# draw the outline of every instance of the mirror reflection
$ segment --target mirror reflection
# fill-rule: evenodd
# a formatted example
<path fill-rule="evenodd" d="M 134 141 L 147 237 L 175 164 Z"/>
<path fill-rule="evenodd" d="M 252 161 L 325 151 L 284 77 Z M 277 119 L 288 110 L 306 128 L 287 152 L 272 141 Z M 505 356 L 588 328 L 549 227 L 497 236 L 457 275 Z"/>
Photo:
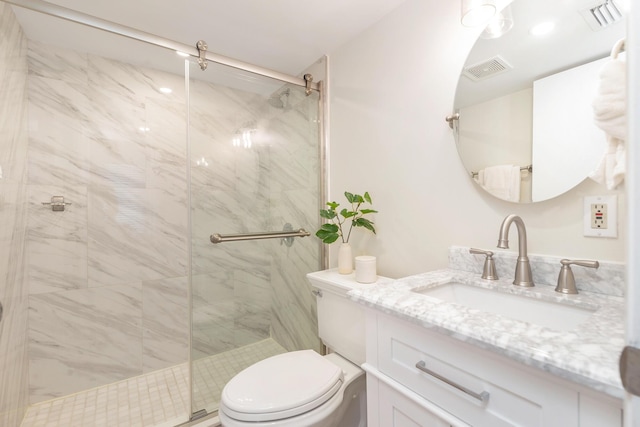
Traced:
<path fill-rule="evenodd" d="M 497 16 L 497 21 L 488 25 L 470 52 L 459 79 L 454 106 L 460 118 L 453 121 L 458 151 L 468 173 L 484 189 L 502 200 L 526 203 L 550 199 L 566 192 L 584 180 L 597 167 L 605 148 L 605 134 L 594 124 L 592 102 L 598 90 L 599 72 L 617 41 L 625 37 L 624 9 L 619 0 L 570 0 L 559 2 L 555 0 L 515 0 Z"/>

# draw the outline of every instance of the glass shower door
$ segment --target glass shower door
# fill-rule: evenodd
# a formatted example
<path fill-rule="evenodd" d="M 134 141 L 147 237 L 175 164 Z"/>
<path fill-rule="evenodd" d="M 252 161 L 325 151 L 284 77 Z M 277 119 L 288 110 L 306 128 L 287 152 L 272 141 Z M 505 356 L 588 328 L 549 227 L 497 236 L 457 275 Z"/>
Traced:
<path fill-rule="evenodd" d="M 321 269 L 320 242 L 313 235 L 319 224 L 320 180 L 319 96 L 316 91 L 307 97 L 304 88 L 211 63 L 204 73 L 195 63 L 190 69 L 189 90 L 190 196 L 191 222 L 191 355 L 192 411 L 217 411 L 222 388 L 237 372 L 262 359 L 278 353 L 301 349 L 320 349 L 321 344 L 317 334 L 315 302 L 304 274 Z M 303 228 L 312 234 L 308 237 L 283 238 L 212 243 L 209 236 L 215 233 L 226 235 L 273 231 L 296 230 Z"/>

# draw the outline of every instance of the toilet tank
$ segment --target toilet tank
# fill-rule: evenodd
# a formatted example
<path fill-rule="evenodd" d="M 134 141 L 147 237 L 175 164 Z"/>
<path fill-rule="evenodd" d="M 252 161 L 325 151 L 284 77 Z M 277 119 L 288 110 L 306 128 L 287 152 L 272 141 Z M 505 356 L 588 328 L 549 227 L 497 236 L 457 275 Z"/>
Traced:
<path fill-rule="evenodd" d="M 366 354 L 365 339 L 365 322 L 364 307 L 357 303 L 350 300 L 347 294 L 350 290 L 374 286 L 390 279 L 379 277 L 377 282 L 372 284 L 361 284 L 356 282 L 354 274 L 343 275 L 338 273 L 336 268 L 306 274 L 311 286 L 322 293 L 316 297 L 319 337 L 328 348 L 354 363 L 360 365 L 364 363 Z"/>

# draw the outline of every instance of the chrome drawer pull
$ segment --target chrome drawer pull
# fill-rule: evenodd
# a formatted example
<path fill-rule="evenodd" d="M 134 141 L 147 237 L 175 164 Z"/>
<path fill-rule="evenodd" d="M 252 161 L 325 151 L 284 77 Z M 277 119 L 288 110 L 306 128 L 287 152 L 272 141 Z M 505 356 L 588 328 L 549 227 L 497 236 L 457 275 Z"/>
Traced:
<path fill-rule="evenodd" d="M 483 391 L 479 394 L 470 390 L 469 389 L 454 382 L 427 368 L 424 361 L 419 361 L 415 366 L 416 368 L 425 373 L 430 375 L 463 392 L 480 401 L 484 404 L 488 402 L 490 395 L 487 391 Z"/>

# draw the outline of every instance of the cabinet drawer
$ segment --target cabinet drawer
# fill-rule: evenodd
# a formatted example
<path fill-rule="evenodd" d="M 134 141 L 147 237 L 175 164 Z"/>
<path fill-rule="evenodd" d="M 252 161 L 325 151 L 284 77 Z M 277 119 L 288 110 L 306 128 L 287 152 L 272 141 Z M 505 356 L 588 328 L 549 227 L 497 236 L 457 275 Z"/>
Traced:
<path fill-rule="evenodd" d="M 520 367 L 514 362 L 471 345 L 386 316 L 378 315 L 378 369 L 385 374 L 462 420 L 476 427 L 485 426 L 496 427 L 511 426 L 534 427 L 565 427 L 578 425 L 578 393 L 549 380 L 544 373 L 535 374 Z"/>
<path fill-rule="evenodd" d="M 450 427 L 449 423 L 436 416 L 427 410 L 411 400 L 407 399 L 395 390 L 383 383 L 380 383 L 379 390 L 379 425 L 390 427 Z"/>

